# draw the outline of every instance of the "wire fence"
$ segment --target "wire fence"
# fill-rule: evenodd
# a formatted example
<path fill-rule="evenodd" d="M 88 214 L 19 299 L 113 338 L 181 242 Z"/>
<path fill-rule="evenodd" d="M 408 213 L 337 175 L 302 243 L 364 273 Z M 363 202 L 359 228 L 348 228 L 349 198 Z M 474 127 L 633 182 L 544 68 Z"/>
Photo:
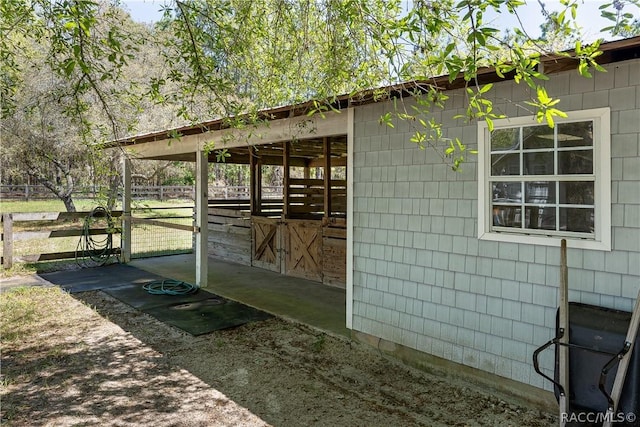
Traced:
<path fill-rule="evenodd" d="M 132 227 L 132 250 L 131 254 L 132 258 L 144 258 L 185 253 L 192 253 L 193 249 L 193 233 L 185 231 L 171 229 L 160 226 L 145 224 L 139 224 Z"/>
<path fill-rule="evenodd" d="M 195 186 L 149 186 L 133 185 L 131 189 L 131 196 L 133 200 L 157 200 L 162 201 L 179 199 L 184 200 L 195 200 Z M 19 184 L 21 185 L 0 185 L 0 199 L 7 200 L 24 200 L 22 201 L 56 199 L 55 195 L 48 189 L 41 185 Z M 249 198 L 249 186 L 209 186 L 208 191 L 209 198 L 220 199 L 235 199 Z M 98 189 L 79 187 L 73 191 L 73 199 L 94 199 L 99 193 Z M 262 186 L 263 198 L 282 198 L 282 186 Z M 121 188 L 119 195 L 123 194 Z"/>
<path fill-rule="evenodd" d="M 135 218 L 139 217 L 149 220 L 157 220 L 162 222 L 189 226 L 193 225 L 193 207 L 165 207 L 149 209 L 134 209 L 133 217 L 131 245 L 131 258 L 144 258 L 193 252 L 194 240 L 192 231 L 180 230 L 150 223 L 135 223 Z"/>

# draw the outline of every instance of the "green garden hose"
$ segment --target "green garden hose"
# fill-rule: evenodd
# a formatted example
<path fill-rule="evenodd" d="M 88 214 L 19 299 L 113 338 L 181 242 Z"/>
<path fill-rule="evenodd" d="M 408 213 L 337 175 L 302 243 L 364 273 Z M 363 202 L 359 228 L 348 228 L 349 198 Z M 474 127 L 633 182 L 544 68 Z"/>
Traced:
<path fill-rule="evenodd" d="M 111 214 L 106 208 L 99 206 L 92 210 L 84 220 L 82 235 L 77 245 L 75 254 L 76 262 L 80 267 L 104 266 L 114 254 L 113 251 L 113 233 L 117 232 L 115 223 Z M 106 222 L 106 237 L 99 238 L 91 234 L 91 228 L 94 222 L 104 219 Z"/>
<path fill-rule="evenodd" d="M 165 279 L 163 280 L 151 281 L 143 286 L 143 289 L 149 293 L 155 295 L 186 295 L 194 293 L 198 291 L 198 287 L 194 285 L 182 281 L 171 279 Z"/>

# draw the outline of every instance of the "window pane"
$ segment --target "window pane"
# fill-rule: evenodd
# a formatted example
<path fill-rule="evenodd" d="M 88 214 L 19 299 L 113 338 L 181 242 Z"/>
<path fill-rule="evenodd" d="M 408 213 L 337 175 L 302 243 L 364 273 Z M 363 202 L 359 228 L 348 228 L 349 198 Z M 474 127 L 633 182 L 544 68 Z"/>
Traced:
<path fill-rule="evenodd" d="M 540 182 L 527 182 L 525 185 L 525 203 L 548 204 L 552 204 L 556 203 L 555 190 L 556 187 L 555 182 L 542 181 Z"/>
<path fill-rule="evenodd" d="M 493 194 L 493 202 L 508 203 L 521 203 L 522 199 L 521 182 L 496 182 L 492 184 Z"/>
<path fill-rule="evenodd" d="M 562 175 L 573 174 L 593 174 L 593 150 L 573 150 L 571 151 L 558 151 L 558 173 Z"/>
<path fill-rule="evenodd" d="M 562 147 L 589 146 L 593 146 L 593 121 L 588 121 L 586 122 L 579 122 L 558 124 L 558 146 Z"/>
<path fill-rule="evenodd" d="M 520 155 L 517 153 L 507 153 L 503 154 L 493 154 L 491 157 L 492 161 L 491 172 L 493 176 L 516 175 L 520 175 Z"/>
<path fill-rule="evenodd" d="M 491 134 L 491 151 L 504 151 L 515 150 L 519 149 L 519 128 L 511 128 L 507 129 L 500 129 L 494 130 Z"/>
<path fill-rule="evenodd" d="M 560 229 L 563 230 L 577 232 L 594 233 L 594 210 L 590 208 L 560 208 Z"/>
<path fill-rule="evenodd" d="M 523 148 L 526 149 L 554 148 L 554 130 L 545 125 L 546 126 L 532 126 L 523 128 Z"/>
<path fill-rule="evenodd" d="M 594 205 L 594 182 L 591 181 L 587 182 L 559 182 L 560 203 L 565 204 Z"/>
<path fill-rule="evenodd" d="M 525 152 L 523 155 L 523 159 L 524 175 L 554 175 L 554 152 L 539 152 L 529 153 Z"/>
<path fill-rule="evenodd" d="M 512 227 L 521 228 L 521 207 L 507 206 L 493 205 L 493 225 L 496 226 L 508 227 Z"/>
<path fill-rule="evenodd" d="M 556 208 L 552 207 L 542 207 L 528 206 L 525 208 L 526 216 L 525 228 L 534 229 L 556 230 Z"/>

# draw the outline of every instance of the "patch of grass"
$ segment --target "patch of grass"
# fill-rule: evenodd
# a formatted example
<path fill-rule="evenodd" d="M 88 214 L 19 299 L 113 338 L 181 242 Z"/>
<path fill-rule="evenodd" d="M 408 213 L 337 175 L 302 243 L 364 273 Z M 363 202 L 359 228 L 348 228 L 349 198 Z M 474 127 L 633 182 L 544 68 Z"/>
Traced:
<path fill-rule="evenodd" d="M 4 344 L 18 340 L 30 335 L 41 332 L 35 326 L 39 321 L 38 313 L 50 306 L 52 299 L 61 293 L 60 289 L 56 288 L 24 287 L 18 287 L 8 291 L 0 296 L 0 332 L 1 342 Z"/>
<path fill-rule="evenodd" d="M 47 200 L 14 201 L 3 200 L 0 204 L 0 213 L 31 212 L 64 212 L 66 210 L 62 201 L 55 199 L 49 199 Z M 76 199 L 74 203 L 78 211 L 90 210 L 98 204 L 93 199 Z"/>
<path fill-rule="evenodd" d="M 315 353 L 320 353 L 323 349 L 325 345 L 326 341 L 326 336 L 323 334 L 316 336 L 316 339 L 311 346 L 312 351 Z"/>

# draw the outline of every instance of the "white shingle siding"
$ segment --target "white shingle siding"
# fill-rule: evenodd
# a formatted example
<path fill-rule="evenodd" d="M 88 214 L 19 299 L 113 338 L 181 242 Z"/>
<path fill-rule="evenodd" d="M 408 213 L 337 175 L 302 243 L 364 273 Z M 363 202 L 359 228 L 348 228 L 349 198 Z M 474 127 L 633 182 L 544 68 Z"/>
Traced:
<path fill-rule="evenodd" d="M 534 373 L 530 360 L 533 350 L 554 335 L 560 257 L 558 248 L 477 240 L 477 170 L 474 158 L 458 173 L 452 171 L 433 150 L 420 150 L 409 141 L 412 133 L 408 123 L 399 121 L 393 129 L 378 123 L 379 118 L 392 104 L 380 103 L 356 108 L 354 128 L 354 242 L 353 325 L 354 329 L 437 356 L 549 390 L 551 386 Z M 568 258 L 571 300 L 630 311 L 640 283 L 640 59 L 606 66 L 608 73 L 596 73 L 593 79 L 585 80 L 574 71 L 553 75 L 546 86 L 550 96 L 563 98 L 558 107 L 568 110 L 611 107 L 612 205 L 612 252 L 570 249 Z M 463 90 L 448 92 L 447 111 L 441 114 L 447 136 L 460 136 L 468 147 L 476 148 L 477 129 L 475 124 L 462 124 L 450 118 L 462 112 Z M 529 115 L 518 103 L 529 98 L 529 88 L 509 82 L 495 84 L 495 108 L 511 115 Z M 543 366 L 549 371 L 553 365 L 552 354 L 543 356 Z"/>

